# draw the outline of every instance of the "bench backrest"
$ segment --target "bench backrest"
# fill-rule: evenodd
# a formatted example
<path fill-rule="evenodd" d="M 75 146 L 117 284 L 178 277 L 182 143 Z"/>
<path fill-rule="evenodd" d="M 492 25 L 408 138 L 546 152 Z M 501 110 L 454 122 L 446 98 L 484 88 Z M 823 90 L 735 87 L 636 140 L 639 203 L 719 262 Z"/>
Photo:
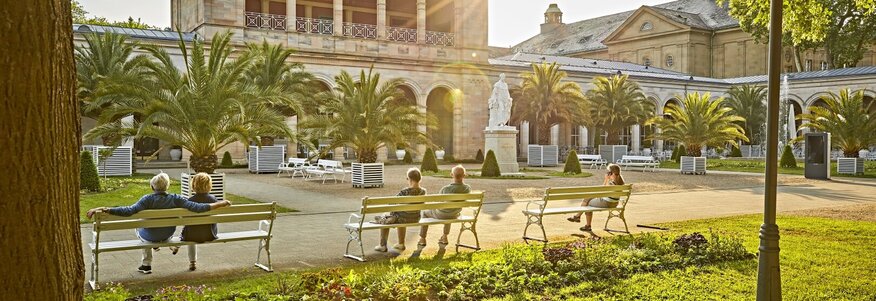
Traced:
<path fill-rule="evenodd" d="M 288 161 L 289 164 L 292 164 L 296 166 L 303 165 L 309 162 L 304 158 L 289 158 Z"/>
<path fill-rule="evenodd" d="M 328 170 L 338 169 L 342 169 L 343 167 L 343 162 L 334 160 L 329 160 L 322 159 L 318 160 L 317 165 L 322 168 Z"/>
<path fill-rule="evenodd" d="M 470 208 L 474 210 L 474 217 L 476 219 L 482 205 L 484 196 L 484 192 L 480 191 L 476 191 L 465 194 L 441 194 L 418 196 L 369 197 L 363 198 L 360 213 L 363 217 L 367 214 L 377 214 L 398 211 L 416 211 L 438 209 L 453 209 Z"/>
<path fill-rule="evenodd" d="M 584 154 L 586 155 L 578 155 L 578 159 L 581 160 L 596 161 L 603 160 L 602 156 L 600 155 L 588 155 Z"/>
<path fill-rule="evenodd" d="M 276 203 L 267 203 L 265 204 L 244 204 L 221 208 L 201 213 L 196 213 L 182 208 L 149 210 L 145 210 L 128 217 L 117 216 L 104 212 L 97 212 L 93 217 L 93 228 L 95 232 L 118 230 L 125 230 L 141 228 L 177 226 L 253 221 L 272 220 L 276 217 Z"/>
<path fill-rule="evenodd" d="M 624 185 L 587 186 L 573 187 L 565 187 L 547 188 L 543 199 L 545 207 L 552 201 L 558 201 L 579 200 L 606 197 L 618 198 L 620 203 L 617 207 L 625 207 L 632 191 L 632 184 L 626 184 Z"/>
<path fill-rule="evenodd" d="M 655 162 L 657 161 L 654 157 L 650 156 L 641 156 L 625 155 L 621 158 L 622 161 L 626 161 L 647 162 Z"/>

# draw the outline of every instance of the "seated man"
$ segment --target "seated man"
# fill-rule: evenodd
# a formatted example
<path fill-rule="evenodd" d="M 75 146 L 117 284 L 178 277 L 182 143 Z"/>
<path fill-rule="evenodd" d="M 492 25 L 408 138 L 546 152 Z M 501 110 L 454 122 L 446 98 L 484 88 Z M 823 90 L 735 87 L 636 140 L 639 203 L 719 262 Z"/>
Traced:
<path fill-rule="evenodd" d="M 471 192 L 471 187 L 463 182 L 467 171 L 460 164 L 452 168 L 451 173 L 453 179 L 452 183 L 445 186 L 440 190 L 439 194 L 465 194 Z M 423 217 L 441 219 L 454 219 L 458 218 L 461 212 L 461 208 L 455 208 L 451 209 L 441 209 L 423 210 Z M 442 245 L 448 245 L 448 235 L 450 231 L 450 224 L 444 224 L 443 234 L 439 240 L 438 243 Z M 419 246 L 425 246 L 428 226 L 421 226 Z"/>
<path fill-rule="evenodd" d="M 176 194 L 169 194 L 166 192 L 170 182 L 169 176 L 164 173 L 160 173 L 151 179 L 150 183 L 153 193 L 144 196 L 137 202 L 130 206 L 108 208 L 104 207 L 94 208 L 87 212 L 87 217 L 91 219 L 95 212 L 106 212 L 113 215 L 122 216 L 131 216 L 143 210 L 158 209 L 184 208 L 194 212 L 205 212 L 214 209 L 232 205 L 229 201 L 225 201 L 208 204 L 203 204 L 190 201 Z M 139 238 L 146 242 L 162 242 L 166 241 L 174 234 L 176 227 L 171 225 L 170 227 L 148 228 L 137 229 L 136 233 Z M 143 249 L 142 263 L 138 271 L 145 274 L 151 274 L 152 248 Z"/>

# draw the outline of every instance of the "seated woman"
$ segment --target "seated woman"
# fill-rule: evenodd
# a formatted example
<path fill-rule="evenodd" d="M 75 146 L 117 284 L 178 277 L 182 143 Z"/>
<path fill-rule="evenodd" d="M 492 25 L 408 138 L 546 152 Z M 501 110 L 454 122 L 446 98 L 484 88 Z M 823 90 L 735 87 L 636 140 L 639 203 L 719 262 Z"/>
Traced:
<path fill-rule="evenodd" d="M 615 164 L 609 164 L 607 167 L 607 172 L 605 176 L 603 186 L 611 185 L 624 185 L 624 180 L 621 174 L 620 166 Z M 587 206 L 603 208 L 614 208 L 618 206 L 619 198 L 613 197 L 604 197 L 600 198 L 583 200 L 582 206 Z M 586 212 L 586 225 L 580 228 L 581 231 L 591 231 L 592 212 Z M 581 213 L 580 212 L 571 217 L 567 218 L 570 222 L 580 222 Z"/>
<path fill-rule="evenodd" d="M 153 193 L 144 196 L 137 202 L 130 206 L 116 207 L 110 208 L 104 207 L 94 208 L 87 211 L 87 217 L 91 219 L 95 212 L 106 212 L 113 215 L 122 216 L 131 216 L 143 210 L 158 209 L 184 208 L 194 212 L 205 212 L 214 209 L 232 205 L 229 201 L 225 201 L 208 204 L 201 204 L 189 201 L 183 197 L 176 194 L 168 194 L 167 190 L 170 184 L 170 179 L 168 175 L 164 173 L 160 173 L 151 179 L 150 183 Z M 175 225 L 170 227 L 144 228 L 137 229 L 136 234 L 143 242 L 164 242 L 171 238 L 176 229 Z M 145 274 L 152 273 L 151 264 L 153 257 L 152 248 L 144 248 L 140 267 L 138 267 L 138 271 Z"/>
<path fill-rule="evenodd" d="M 209 193 L 212 189 L 212 179 L 207 173 L 198 173 L 191 178 L 191 186 L 194 193 L 188 200 L 192 202 L 204 204 L 212 204 L 219 201 Z M 218 238 L 218 229 L 216 224 L 206 224 L 202 225 L 188 225 L 184 227 L 180 236 L 181 240 L 201 243 L 214 240 Z M 187 246 L 187 252 L 190 262 L 189 270 L 193 272 L 196 268 L 197 252 L 197 245 L 192 244 Z M 178 247 L 172 252 L 176 254 Z"/>
<path fill-rule="evenodd" d="M 415 223 L 419 221 L 420 217 L 420 211 L 400 211 L 398 212 L 391 212 L 387 214 L 375 217 L 376 223 L 383 224 L 396 224 Z M 409 187 L 402 189 L 396 196 L 415 196 L 426 195 L 426 190 L 420 187 L 421 173 L 419 169 L 415 168 L 410 168 L 407 173 L 407 179 L 409 182 Z M 374 248 L 375 251 L 382 252 L 386 252 L 389 229 L 380 229 L 380 240 L 379 245 Z M 397 227 L 398 243 L 393 248 L 402 252 L 405 248 L 405 227 Z"/>

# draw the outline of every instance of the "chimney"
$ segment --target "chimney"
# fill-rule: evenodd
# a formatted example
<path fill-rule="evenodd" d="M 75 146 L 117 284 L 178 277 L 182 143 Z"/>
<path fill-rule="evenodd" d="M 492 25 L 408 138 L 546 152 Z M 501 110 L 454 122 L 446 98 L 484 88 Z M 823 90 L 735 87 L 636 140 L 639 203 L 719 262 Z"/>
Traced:
<path fill-rule="evenodd" d="M 556 3 L 554 3 L 549 5 L 549 7 L 545 13 L 545 22 L 541 26 L 541 33 L 545 33 L 556 29 L 563 26 L 562 17 L 563 14 Z"/>

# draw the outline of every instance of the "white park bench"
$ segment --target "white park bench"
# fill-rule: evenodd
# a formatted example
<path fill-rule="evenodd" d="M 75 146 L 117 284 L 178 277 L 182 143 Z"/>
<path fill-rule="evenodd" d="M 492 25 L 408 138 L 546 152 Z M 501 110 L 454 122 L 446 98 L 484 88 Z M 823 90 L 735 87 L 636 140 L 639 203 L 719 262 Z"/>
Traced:
<path fill-rule="evenodd" d="M 270 245 L 273 222 L 276 216 L 276 203 L 268 204 L 253 204 L 235 205 L 199 213 L 192 212 L 181 208 L 173 209 L 145 210 L 128 217 L 117 216 L 101 211 L 95 213 L 93 217 L 92 241 L 89 245 L 92 257 L 91 266 L 91 276 L 89 284 L 93 290 L 98 290 L 99 258 L 100 253 L 172 246 L 182 246 L 196 244 L 206 244 L 223 243 L 247 240 L 259 240 L 255 266 L 269 272 L 272 272 Z M 161 227 L 258 221 L 256 230 L 233 232 L 219 232 L 217 240 L 201 243 L 182 241 L 176 236 L 165 242 L 145 242 L 138 239 L 126 240 L 101 241 L 101 234 L 108 231 L 125 230 L 129 231 L 139 228 Z M 267 261 L 266 265 L 261 263 L 262 250 L 264 251 Z"/>
<path fill-rule="evenodd" d="M 339 179 L 342 183 L 345 181 L 347 174 L 351 174 L 352 170 L 343 168 L 343 162 L 334 160 L 328 160 L 320 159 L 315 166 L 305 169 L 306 179 L 311 179 L 315 177 L 322 180 L 323 185 L 327 179 L 332 179 L 336 184 Z M 340 179 L 337 177 L 340 176 Z"/>
<path fill-rule="evenodd" d="M 624 213 L 632 188 L 631 184 L 625 185 L 590 186 L 578 187 L 547 188 L 543 199 L 530 201 L 522 212 L 527 218 L 527 223 L 524 229 L 523 238 L 527 244 L 531 239 L 547 243 L 548 239 L 544 227 L 543 218 L 548 215 L 563 215 L 579 213 L 608 211 L 608 217 L 604 227 L 606 231 L 629 233 Z M 618 198 L 618 206 L 614 208 L 606 208 L 583 206 L 578 203 L 571 206 L 554 205 L 564 203 L 556 201 L 569 201 L 580 202 L 584 199 L 596 198 L 607 197 Z M 620 231 L 608 229 L 608 223 L 614 216 L 619 218 L 624 222 L 625 231 Z M 537 225 L 541 230 L 543 238 L 536 238 L 528 236 L 528 228 L 532 225 Z"/>
<path fill-rule="evenodd" d="M 484 193 L 479 191 L 466 194 L 448 194 L 417 196 L 371 197 L 363 197 L 361 207 L 358 213 L 352 213 L 344 227 L 349 233 L 349 237 L 344 257 L 364 261 L 364 249 L 362 241 L 362 232 L 366 230 L 373 230 L 402 227 L 410 227 L 451 224 L 457 223 L 461 225 L 456 245 L 457 253 L 460 247 L 476 250 L 480 250 L 476 229 L 477 219 L 483 203 Z M 421 218 L 417 223 L 395 224 L 380 224 L 373 222 L 373 216 L 395 211 L 417 211 L 437 209 L 456 209 L 468 208 L 472 211 L 468 216 L 464 210 L 457 219 L 449 219 Z M 464 231 L 469 231 L 474 235 L 475 245 L 473 246 L 459 243 Z M 350 254 L 350 245 L 353 241 L 357 243 L 360 250 L 360 255 Z"/>
<path fill-rule="evenodd" d="M 307 169 L 315 168 L 315 166 L 311 166 L 307 159 L 303 158 L 289 158 L 287 162 L 281 163 L 278 168 L 278 177 L 284 172 L 285 172 L 294 178 L 298 175 L 304 177 L 306 176 L 305 171 Z"/>
<path fill-rule="evenodd" d="M 606 165 L 607 161 L 603 159 L 601 155 L 588 155 L 584 154 L 582 155 L 577 155 L 579 161 L 581 165 L 590 165 L 590 169 L 598 167 L 602 167 Z"/>
<path fill-rule="evenodd" d="M 655 172 L 658 167 L 659 167 L 660 163 L 658 160 L 651 156 L 639 156 L 623 155 L 622 158 L 617 160 L 616 164 L 622 167 L 642 167 L 643 172 L 648 170 L 650 168 L 652 172 Z"/>

